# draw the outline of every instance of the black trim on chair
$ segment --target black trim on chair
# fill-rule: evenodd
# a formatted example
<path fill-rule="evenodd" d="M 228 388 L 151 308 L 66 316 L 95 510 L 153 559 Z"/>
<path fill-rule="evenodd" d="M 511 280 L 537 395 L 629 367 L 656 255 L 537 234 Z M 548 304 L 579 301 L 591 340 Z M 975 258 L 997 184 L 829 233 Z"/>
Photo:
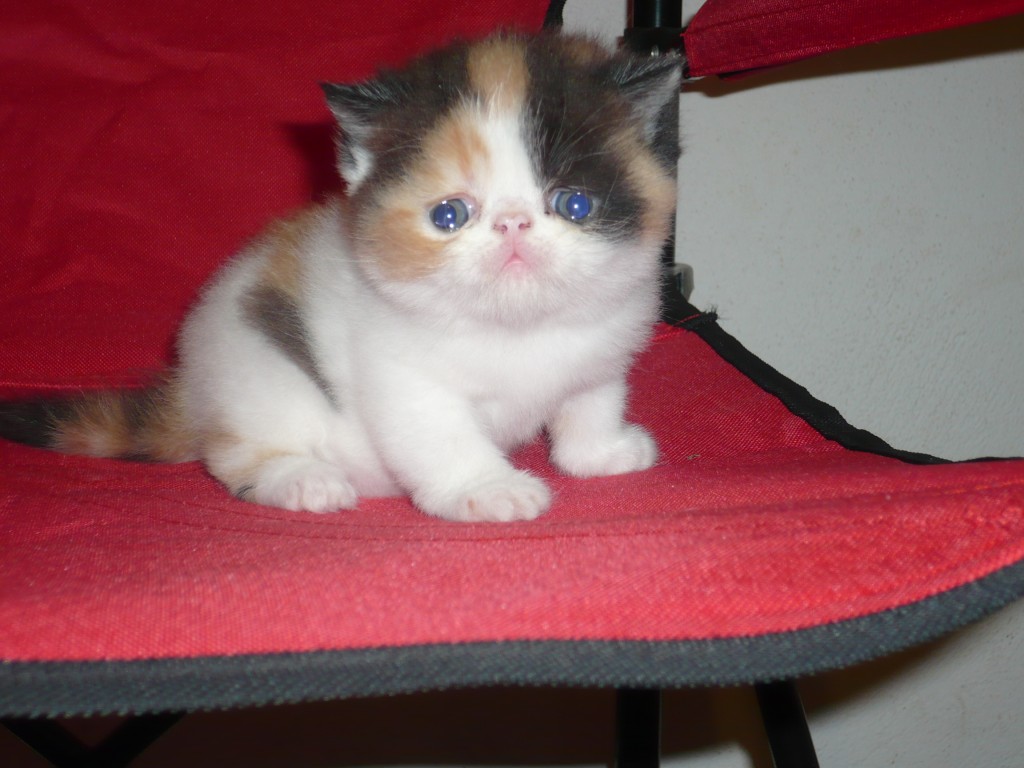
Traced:
<path fill-rule="evenodd" d="M 768 635 L 684 641 L 525 641 L 452 644 L 314 652 L 129 661 L 79 662 L 17 662 L 0 664 L 0 717 L 47 716 L 192 711 L 497 685 L 526 686 L 562 685 L 615 688 L 667 688 L 742 685 L 788 679 L 852 665 L 932 640 L 989 615 L 1024 594 L 1024 562 L 1018 562 L 983 578 L 912 604 L 851 620 Z"/>
<path fill-rule="evenodd" d="M 792 413 L 805 421 L 825 437 L 835 441 L 848 449 L 869 452 L 920 465 L 950 463 L 946 460 L 926 454 L 896 449 L 872 433 L 855 427 L 845 420 L 836 408 L 814 397 L 807 389 L 788 378 L 749 351 L 718 324 L 716 312 L 702 312 L 684 300 L 672 281 L 663 292 L 663 320 L 696 333 L 721 357 L 767 392 L 779 398 Z"/>

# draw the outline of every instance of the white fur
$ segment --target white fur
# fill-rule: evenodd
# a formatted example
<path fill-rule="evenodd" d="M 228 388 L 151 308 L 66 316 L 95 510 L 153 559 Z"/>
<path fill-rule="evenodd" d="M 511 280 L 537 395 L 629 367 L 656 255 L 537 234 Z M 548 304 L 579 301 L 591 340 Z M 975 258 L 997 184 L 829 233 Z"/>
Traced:
<path fill-rule="evenodd" d="M 658 450 L 644 429 L 624 422 L 627 371 L 634 353 L 646 343 L 657 309 L 658 242 L 638 239 L 620 245 L 584 233 L 579 226 L 544 211 L 546 192 L 537 183 L 515 119 L 481 112 L 488 155 L 466 176 L 455 172 L 441 195 L 468 195 L 478 204 L 473 221 L 456 234 L 438 232 L 428 220 L 429 200 L 423 199 L 422 236 L 445 240 L 445 263 L 413 279 L 395 279 L 380 267 L 376 242 L 352 238 L 337 206 L 327 209 L 307 232 L 304 311 L 316 358 L 341 407 L 335 408 L 314 383 L 243 319 L 238 302 L 259 278 L 267 246 L 254 246 L 228 266 L 188 319 L 181 341 L 181 379 L 188 419 L 200 427 L 212 425 L 239 437 L 237 445 L 208 452 L 204 459 L 213 474 L 226 480 L 268 453 L 290 454 L 264 463 L 250 492 L 256 502 L 318 512 L 356 505 L 357 497 L 408 494 L 423 511 L 453 521 L 531 520 L 550 506 L 551 494 L 541 481 L 509 465 L 506 452 L 548 429 L 555 465 L 580 477 L 636 471 L 653 465 Z M 502 271 L 511 246 L 493 224 L 511 214 L 528 217 L 531 226 L 514 236 L 526 263 Z"/>

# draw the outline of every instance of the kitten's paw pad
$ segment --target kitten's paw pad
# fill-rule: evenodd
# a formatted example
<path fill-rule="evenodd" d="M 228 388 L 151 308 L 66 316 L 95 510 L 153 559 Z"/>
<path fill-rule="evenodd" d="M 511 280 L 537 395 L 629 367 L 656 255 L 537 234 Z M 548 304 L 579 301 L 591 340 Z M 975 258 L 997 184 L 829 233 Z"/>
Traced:
<path fill-rule="evenodd" d="M 658 455 L 657 443 L 645 429 L 636 425 L 627 425 L 618 435 L 604 442 L 568 445 L 556 445 L 552 457 L 557 466 L 567 474 L 578 477 L 596 477 L 623 474 L 648 469 L 656 463 Z"/>
<path fill-rule="evenodd" d="M 294 511 L 306 511 L 316 513 L 326 513 L 355 507 L 359 499 L 355 490 L 337 466 L 311 458 L 299 457 L 280 457 L 269 462 L 261 469 L 260 478 L 250 496 L 255 502 Z"/>
<path fill-rule="evenodd" d="M 451 520 L 463 522 L 508 522 L 534 519 L 549 508 L 551 500 L 551 492 L 543 482 L 525 472 L 514 472 L 500 478 L 481 482 L 467 489 L 457 496 L 453 502 L 436 511 L 439 516 Z"/>

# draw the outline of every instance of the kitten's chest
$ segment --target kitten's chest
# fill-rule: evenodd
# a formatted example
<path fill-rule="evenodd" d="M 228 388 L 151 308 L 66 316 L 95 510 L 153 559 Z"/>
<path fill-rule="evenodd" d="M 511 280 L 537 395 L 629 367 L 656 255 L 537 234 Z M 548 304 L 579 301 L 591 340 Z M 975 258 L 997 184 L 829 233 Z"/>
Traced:
<path fill-rule="evenodd" d="M 523 339 L 496 338 L 460 349 L 451 362 L 449 383 L 473 404 L 483 425 L 499 443 L 510 446 L 531 438 L 551 417 L 559 405 L 571 394 L 615 376 L 623 367 L 622 353 L 615 354 L 598 334 L 591 331 L 577 331 L 572 333 L 549 333 Z"/>
<path fill-rule="evenodd" d="M 470 339 L 464 344 L 457 344 L 449 361 L 452 372 L 457 371 L 468 393 L 482 398 L 507 396 L 512 398 L 540 396 L 543 392 L 562 389 L 571 382 L 583 378 L 589 378 L 592 372 L 606 365 L 606 355 L 596 333 L 590 329 L 576 331 L 537 333 L 522 337 L 495 336 Z"/>

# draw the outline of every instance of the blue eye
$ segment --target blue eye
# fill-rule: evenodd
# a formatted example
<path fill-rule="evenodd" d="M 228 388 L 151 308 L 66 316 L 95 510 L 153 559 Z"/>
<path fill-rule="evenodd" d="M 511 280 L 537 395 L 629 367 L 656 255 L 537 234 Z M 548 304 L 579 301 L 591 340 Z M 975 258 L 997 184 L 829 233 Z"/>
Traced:
<path fill-rule="evenodd" d="M 449 232 L 453 232 L 463 227 L 471 216 L 471 208 L 463 199 L 456 198 L 448 200 L 444 200 L 434 206 L 430 213 L 431 221 L 438 229 Z"/>
<path fill-rule="evenodd" d="M 555 191 L 550 200 L 551 209 L 562 217 L 570 221 L 577 222 L 586 218 L 591 214 L 593 206 L 591 199 L 585 192 L 577 190 L 563 190 Z"/>

